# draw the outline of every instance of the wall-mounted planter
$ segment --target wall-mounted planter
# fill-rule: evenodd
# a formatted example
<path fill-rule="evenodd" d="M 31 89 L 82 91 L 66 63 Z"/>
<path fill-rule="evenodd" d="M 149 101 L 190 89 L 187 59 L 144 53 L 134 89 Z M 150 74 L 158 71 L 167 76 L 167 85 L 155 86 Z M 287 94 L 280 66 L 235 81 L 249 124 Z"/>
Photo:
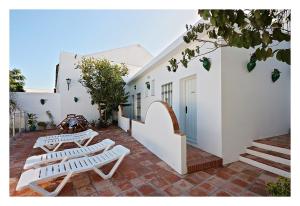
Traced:
<path fill-rule="evenodd" d="M 79 100 L 79 98 L 78 97 L 74 97 L 74 102 L 76 102 L 76 104 Z"/>
<path fill-rule="evenodd" d="M 147 89 L 150 89 L 150 82 L 146 81 L 148 82 L 145 82 Z"/>
<path fill-rule="evenodd" d="M 208 58 L 204 57 L 198 61 L 202 62 L 204 68 L 208 71 L 210 70 L 211 64 L 210 60 Z"/>
<path fill-rule="evenodd" d="M 43 106 L 45 104 L 46 100 L 47 99 L 40 99 L 40 102 Z"/>

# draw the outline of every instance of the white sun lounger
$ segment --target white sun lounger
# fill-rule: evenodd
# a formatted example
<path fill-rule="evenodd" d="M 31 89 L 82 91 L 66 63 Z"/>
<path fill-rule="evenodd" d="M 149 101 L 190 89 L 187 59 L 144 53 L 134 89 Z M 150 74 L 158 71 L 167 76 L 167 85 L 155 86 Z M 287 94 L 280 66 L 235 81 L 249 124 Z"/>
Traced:
<path fill-rule="evenodd" d="M 34 148 L 39 148 L 43 149 L 47 153 L 55 151 L 63 144 L 66 143 L 73 143 L 77 144 L 78 147 L 86 146 L 91 142 L 94 137 L 98 135 L 98 132 L 93 131 L 92 129 L 88 129 L 88 130 L 82 132 L 71 134 L 64 134 L 47 136 L 39 137 L 33 147 Z M 83 141 L 87 140 L 87 141 L 83 146 Z"/>
<path fill-rule="evenodd" d="M 99 152 L 103 150 L 105 151 L 107 150 L 115 144 L 115 142 L 109 139 L 105 139 L 95 144 L 89 146 L 78 148 L 67 149 L 65 150 L 47 153 L 45 154 L 32 156 L 28 158 L 27 159 L 24 166 L 24 170 L 30 169 L 33 168 L 37 168 L 43 165 L 56 162 L 59 161 L 63 162 L 69 159 L 71 159 L 90 155 L 91 154 Z"/>
<path fill-rule="evenodd" d="M 126 155 L 130 154 L 130 150 L 121 145 L 117 145 L 110 150 L 103 152 L 103 153 L 88 157 L 83 157 L 69 160 L 62 163 L 59 163 L 35 169 L 31 169 L 26 171 L 22 173 L 17 185 L 16 190 L 19 191 L 26 188 L 30 188 L 35 191 L 45 196 L 56 196 L 62 189 L 74 173 L 75 174 L 93 170 L 100 176 L 104 179 L 111 178 L 122 161 Z M 49 192 L 37 184 L 48 181 L 65 176 L 61 182 L 56 188 L 53 192 Z M 108 174 L 104 174 L 99 168 L 116 160 L 117 160 L 112 168 Z"/>

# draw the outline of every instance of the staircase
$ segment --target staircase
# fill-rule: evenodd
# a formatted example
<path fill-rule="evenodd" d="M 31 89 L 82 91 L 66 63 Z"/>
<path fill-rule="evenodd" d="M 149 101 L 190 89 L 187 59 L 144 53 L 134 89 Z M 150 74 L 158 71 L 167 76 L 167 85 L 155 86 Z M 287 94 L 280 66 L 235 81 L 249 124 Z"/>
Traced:
<path fill-rule="evenodd" d="M 252 142 L 252 146 L 246 148 L 246 153 L 240 155 L 239 160 L 248 164 L 279 175 L 290 178 L 290 134 L 283 135 L 256 140 Z"/>

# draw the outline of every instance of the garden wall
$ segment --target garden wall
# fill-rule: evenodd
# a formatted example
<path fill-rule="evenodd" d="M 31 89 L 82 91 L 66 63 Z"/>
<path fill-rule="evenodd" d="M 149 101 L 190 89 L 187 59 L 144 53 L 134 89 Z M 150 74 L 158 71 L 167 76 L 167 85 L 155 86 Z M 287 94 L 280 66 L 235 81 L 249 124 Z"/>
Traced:
<path fill-rule="evenodd" d="M 122 116 L 123 112 L 123 108 L 121 107 L 119 107 L 118 116 L 118 126 L 122 129 L 127 132 L 130 128 L 130 119 Z"/>
<path fill-rule="evenodd" d="M 57 93 L 41 93 L 19 92 L 14 92 L 13 94 L 12 92 L 12 97 L 16 102 L 19 109 L 27 113 L 32 113 L 36 114 L 38 119 L 36 120 L 41 121 L 48 122 L 50 121 L 46 113 L 46 111 L 50 111 L 54 118 L 54 123 L 58 125 L 61 121 L 60 114 L 61 111 L 60 106 L 60 95 Z M 41 99 L 45 99 L 45 103 L 43 106 L 41 103 Z"/>
<path fill-rule="evenodd" d="M 165 102 L 156 101 L 151 104 L 148 109 L 146 115 L 144 123 L 138 121 L 132 120 L 132 136 L 138 141 L 142 144 L 153 153 L 165 162 L 176 171 L 181 174 L 185 174 L 187 172 L 186 157 L 186 136 L 180 133 L 179 126 L 175 115 L 172 109 Z"/>

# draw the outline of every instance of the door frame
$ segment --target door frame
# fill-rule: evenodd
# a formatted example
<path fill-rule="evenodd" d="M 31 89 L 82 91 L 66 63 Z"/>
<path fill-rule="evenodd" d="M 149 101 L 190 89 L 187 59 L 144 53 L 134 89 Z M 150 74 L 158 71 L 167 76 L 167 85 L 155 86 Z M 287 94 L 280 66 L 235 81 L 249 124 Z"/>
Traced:
<path fill-rule="evenodd" d="M 179 121 L 181 122 L 179 124 L 180 124 L 181 131 L 184 132 L 185 129 L 185 105 L 186 105 L 185 92 L 186 89 L 185 89 L 185 83 L 187 80 L 195 79 L 196 82 L 196 94 L 199 92 L 197 91 L 197 75 L 195 74 L 188 76 L 181 79 L 180 79 L 180 94 L 179 97 L 180 97 L 179 112 L 181 114 L 179 115 Z M 198 122 L 198 109 L 197 106 L 196 106 L 196 125 L 197 125 L 197 122 Z M 195 130 L 196 140 L 198 135 L 198 127 L 196 126 L 196 131 Z M 199 105 L 197 103 L 198 101 L 197 95 L 196 96 L 196 105 Z M 187 141 L 187 144 L 195 145 Z"/>

